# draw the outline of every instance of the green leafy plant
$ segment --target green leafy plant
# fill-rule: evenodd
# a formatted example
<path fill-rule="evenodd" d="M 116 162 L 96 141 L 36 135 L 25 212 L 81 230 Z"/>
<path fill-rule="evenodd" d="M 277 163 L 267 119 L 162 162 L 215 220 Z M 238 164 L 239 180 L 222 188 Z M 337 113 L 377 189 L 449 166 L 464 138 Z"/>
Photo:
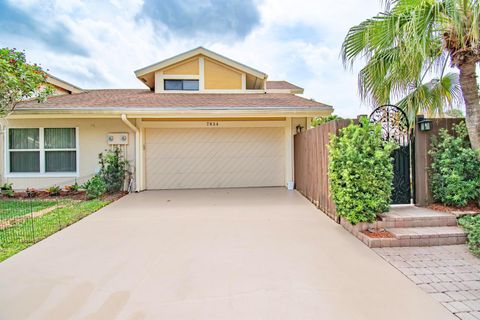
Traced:
<path fill-rule="evenodd" d="M 25 53 L 17 51 L 16 49 L 4 48 L 0 48 L 0 116 L 4 116 L 14 109 L 15 104 L 23 100 L 35 98 L 40 102 L 45 100 L 47 96 L 53 93 L 53 89 L 46 82 L 48 74 L 40 67 L 36 64 L 27 63 Z"/>
<path fill-rule="evenodd" d="M 13 188 L 13 183 L 4 183 L 4 184 L 0 186 L 1 194 L 7 197 L 14 197 L 15 194 Z"/>
<path fill-rule="evenodd" d="M 107 187 L 107 192 L 110 193 L 119 191 L 123 188 L 127 170 L 128 165 L 128 161 L 124 160 L 122 156 L 121 148 L 115 148 L 112 150 L 110 150 L 104 153 L 99 153 L 99 162 L 101 167 L 99 175 L 104 181 Z"/>
<path fill-rule="evenodd" d="M 311 124 L 314 127 L 324 124 L 328 122 L 336 120 L 341 119 L 339 116 L 331 114 L 331 115 L 326 116 L 322 117 L 316 117 L 312 119 Z"/>
<path fill-rule="evenodd" d="M 60 195 L 61 189 L 59 186 L 55 185 L 53 186 L 52 186 L 46 189 L 46 190 L 50 197 L 51 196 L 56 196 Z"/>
<path fill-rule="evenodd" d="M 12 190 L 2 190 L 2 194 L 6 197 L 12 198 L 13 196 L 14 198 L 15 192 Z"/>
<path fill-rule="evenodd" d="M 105 182 L 101 176 L 97 175 L 95 175 L 89 180 L 80 187 L 83 187 L 81 188 L 86 190 L 86 195 L 87 199 L 94 199 L 99 197 L 105 193 L 107 192 L 107 187 Z"/>
<path fill-rule="evenodd" d="M 337 209 L 337 213 L 353 224 L 361 222 L 373 222 L 380 213 L 388 211 L 391 199 L 393 175 L 392 152 L 398 146 L 392 142 L 383 142 L 381 134 L 381 125 L 370 123 L 368 119 L 362 117 L 358 125 L 352 124 L 341 130 L 339 136 L 331 136 L 329 147 L 329 176 L 331 193 Z"/>
<path fill-rule="evenodd" d="M 480 214 L 475 216 L 465 216 L 459 219 L 459 224 L 464 228 L 467 233 L 468 245 L 470 251 L 475 255 L 480 256 Z"/>
<path fill-rule="evenodd" d="M 7 190 L 13 190 L 13 183 L 4 183 L 4 184 L 0 186 L 0 190 L 4 191 Z"/>
<path fill-rule="evenodd" d="M 79 191 L 80 187 L 80 186 L 77 182 L 76 180 L 75 183 L 73 185 L 69 185 L 65 186 L 65 190 L 68 192 L 75 192 Z"/>
<path fill-rule="evenodd" d="M 451 205 L 459 207 L 467 205 L 469 201 L 475 200 L 480 197 L 480 161 L 475 151 L 471 148 L 467 138 L 467 132 L 465 124 L 462 122 L 453 128 L 454 135 L 450 134 L 446 129 L 441 129 L 438 137 L 432 138 L 432 148 L 429 153 L 433 161 L 431 167 L 431 183 L 433 196 L 434 200 L 447 205 Z"/>

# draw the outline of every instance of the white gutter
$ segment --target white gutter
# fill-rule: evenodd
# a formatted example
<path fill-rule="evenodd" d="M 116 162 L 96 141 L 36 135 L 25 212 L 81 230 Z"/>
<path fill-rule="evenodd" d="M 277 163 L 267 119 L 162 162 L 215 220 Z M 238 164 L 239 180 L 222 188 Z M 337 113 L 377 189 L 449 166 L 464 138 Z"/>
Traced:
<path fill-rule="evenodd" d="M 133 131 L 135 132 L 135 191 L 138 192 L 140 191 L 140 180 L 141 174 L 140 169 L 141 165 L 140 154 L 140 134 L 139 129 L 130 122 L 125 114 L 122 114 L 121 117 L 122 121 Z"/>

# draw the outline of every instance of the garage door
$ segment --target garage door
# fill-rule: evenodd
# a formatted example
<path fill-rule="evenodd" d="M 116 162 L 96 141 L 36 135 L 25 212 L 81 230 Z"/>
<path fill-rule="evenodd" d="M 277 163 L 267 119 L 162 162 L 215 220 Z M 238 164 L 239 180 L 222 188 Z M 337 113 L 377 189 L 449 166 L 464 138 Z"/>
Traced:
<path fill-rule="evenodd" d="M 284 185 L 285 164 L 284 128 L 182 128 L 180 129 L 146 129 L 146 183 L 147 189 L 172 189 L 205 188 L 280 186 Z"/>

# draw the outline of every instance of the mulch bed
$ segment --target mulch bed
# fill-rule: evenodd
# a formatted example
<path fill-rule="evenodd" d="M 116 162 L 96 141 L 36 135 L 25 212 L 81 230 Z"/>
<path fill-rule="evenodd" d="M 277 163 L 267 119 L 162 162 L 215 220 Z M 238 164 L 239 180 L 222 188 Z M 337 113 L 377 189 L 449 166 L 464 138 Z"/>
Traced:
<path fill-rule="evenodd" d="M 474 213 L 472 212 L 480 213 L 480 209 L 476 203 L 472 202 L 467 205 L 467 206 L 463 207 L 459 207 L 449 206 L 439 203 L 435 203 L 428 206 L 428 208 L 433 210 L 450 213 L 463 213 L 461 212 L 468 213 Z"/>
<path fill-rule="evenodd" d="M 110 194 L 106 194 L 100 197 L 101 200 L 104 201 L 115 201 L 121 198 L 127 194 L 129 193 L 125 191 L 121 191 L 119 192 L 118 192 Z"/>
<path fill-rule="evenodd" d="M 389 232 L 385 230 L 374 231 L 364 230 L 366 231 L 362 231 L 362 233 L 371 238 L 395 238 L 394 235 Z"/>

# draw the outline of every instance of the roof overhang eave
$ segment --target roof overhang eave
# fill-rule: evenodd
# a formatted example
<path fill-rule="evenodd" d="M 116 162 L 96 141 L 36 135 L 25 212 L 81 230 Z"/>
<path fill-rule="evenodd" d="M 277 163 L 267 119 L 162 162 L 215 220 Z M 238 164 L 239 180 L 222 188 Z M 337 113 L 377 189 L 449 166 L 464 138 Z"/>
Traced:
<path fill-rule="evenodd" d="M 329 113 L 333 111 L 333 107 L 325 105 L 326 106 L 310 107 L 238 107 L 233 108 L 217 107 L 163 107 L 159 108 L 151 107 L 107 107 L 99 108 L 95 107 L 55 108 L 20 108 L 12 112 L 8 117 L 11 119 L 19 119 L 26 116 L 33 117 L 43 115 L 86 115 L 94 117 L 97 116 L 108 116 L 115 117 L 122 114 L 141 117 L 150 115 L 155 116 L 161 115 L 170 116 L 178 114 L 184 116 L 188 114 L 192 116 L 199 115 L 231 114 L 240 115 L 252 114 L 253 115 L 269 115 L 273 114 L 292 115 L 304 114 L 308 115 Z"/>

